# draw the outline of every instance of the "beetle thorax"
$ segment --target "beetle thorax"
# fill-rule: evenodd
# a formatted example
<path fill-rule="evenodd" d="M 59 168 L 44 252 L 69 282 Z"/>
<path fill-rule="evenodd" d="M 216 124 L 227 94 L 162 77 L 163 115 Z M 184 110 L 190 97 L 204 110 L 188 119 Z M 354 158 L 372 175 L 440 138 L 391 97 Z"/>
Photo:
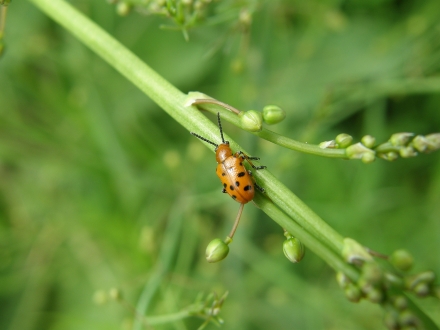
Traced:
<path fill-rule="evenodd" d="M 216 161 L 219 163 L 223 163 L 228 157 L 232 156 L 232 151 L 229 145 L 229 143 L 223 143 L 225 144 L 220 144 L 216 150 Z"/>

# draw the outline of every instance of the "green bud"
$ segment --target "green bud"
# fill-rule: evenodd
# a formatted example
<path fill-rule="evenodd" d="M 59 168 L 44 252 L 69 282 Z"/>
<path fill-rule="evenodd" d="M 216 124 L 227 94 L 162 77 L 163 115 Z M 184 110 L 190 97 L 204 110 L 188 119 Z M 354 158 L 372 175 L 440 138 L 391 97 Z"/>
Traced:
<path fill-rule="evenodd" d="M 353 283 L 349 283 L 347 287 L 344 290 L 345 295 L 348 300 L 352 302 L 359 302 L 362 297 L 362 294 L 360 289 L 354 284 Z"/>
<path fill-rule="evenodd" d="M 366 146 L 368 148 L 372 148 L 374 145 L 376 140 L 373 136 L 369 135 L 364 135 L 361 140 L 362 144 Z"/>
<path fill-rule="evenodd" d="M 375 285 L 381 282 L 383 277 L 382 271 L 376 262 L 370 262 L 365 262 L 362 266 L 362 272 L 361 277 L 371 284 Z"/>
<path fill-rule="evenodd" d="M 363 153 L 361 160 L 363 163 L 368 164 L 374 162 L 376 157 L 375 156 L 373 153 L 365 153 L 364 155 Z"/>
<path fill-rule="evenodd" d="M 380 153 L 379 156 L 380 157 L 385 160 L 389 161 L 393 161 L 397 159 L 399 156 L 397 152 L 392 151 L 390 152 L 384 153 Z"/>
<path fill-rule="evenodd" d="M 352 144 L 353 138 L 353 137 L 345 133 L 340 133 L 342 134 L 337 135 L 335 139 L 338 148 L 345 148 Z"/>
<path fill-rule="evenodd" d="M 383 301 L 384 296 L 381 290 L 380 290 L 376 288 L 372 288 L 371 291 L 370 289 L 366 295 L 366 298 L 373 303 L 379 303 Z"/>
<path fill-rule="evenodd" d="M 347 287 L 349 283 L 351 283 L 350 279 L 342 272 L 341 273 L 340 271 L 336 273 L 336 279 L 338 283 L 339 287 L 343 289 Z"/>
<path fill-rule="evenodd" d="M 262 130 L 262 124 L 263 120 L 262 115 L 260 112 L 253 110 L 248 110 L 250 111 L 240 112 L 240 115 L 239 113 L 241 127 L 245 130 L 252 132 L 258 132 Z"/>
<path fill-rule="evenodd" d="M 405 326 L 416 325 L 419 323 L 419 319 L 409 310 L 407 309 L 399 313 L 399 323 L 401 326 Z"/>
<path fill-rule="evenodd" d="M 209 243 L 206 249 L 205 255 L 207 260 L 209 263 L 213 263 L 218 262 L 222 260 L 227 256 L 229 252 L 229 248 L 227 243 L 218 238 L 216 238 Z"/>
<path fill-rule="evenodd" d="M 405 280 L 405 285 L 408 289 L 412 290 L 420 283 L 426 283 L 430 284 L 435 280 L 435 276 L 434 272 L 430 271 L 426 271 L 421 273 L 406 277 L 405 276 L 404 282 Z"/>
<path fill-rule="evenodd" d="M 416 285 L 413 290 L 416 295 L 420 297 L 424 297 L 428 296 L 431 292 L 430 287 L 427 283 L 423 282 Z"/>
<path fill-rule="evenodd" d="M 384 322 L 387 328 L 391 330 L 398 330 L 400 329 L 399 322 L 399 317 L 398 313 L 394 310 L 388 310 L 385 315 Z"/>
<path fill-rule="evenodd" d="M 408 308 L 408 302 L 406 298 L 402 295 L 399 295 L 395 297 L 393 301 L 393 305 L 399 310 L 404 310 Z"/>
<path fill-rule="evenodd" d="M 346 148 L 346 154 L 349 159 L 361 159 L 365 156 L 363 155 L 369 153 L 374 156 L 375 154 L 376 153 L 372 150 L 366 147 L 361 143 L 356 143 Z"/>
<path fill-rule="evenodd" d="M 295 263 L 299 262 L 303 259 L 305 252 L 305 248 L 301 241 L 295 237 L 291 236 L 284 241 L 283 246 L 283 252 L 287 259 L 293 263 Z"/>
<path fill-rule="evenodd" d="M 374 287 L 372 283 L 368 281 L 364 278 L 361 277 L 357 282 L 357 285 L 364 294 L 368 294 L 370 291 L 374 289 Z"/>
<path fill-rule="evenodd" d="M 399 149 L 399 153 L 402 158 L 408 158 L 417 156 L 418 153 L 417 152 L 413 147 L 409 146 L 407 147 L 403 147 Z"/>
<path fill-rule="evenodd" d="M 122 299 L 122 294 L 120 290 L 116 288 L 111 288 L 108 294 L 110 299 L 117 301 L 121 301 Z"/>
<path fill-rule="evenodd" d="M 331 148 L 335 148 L 337 146 L 335 140 L 331 140 L 329 141 L 325 141 L 320 143 L 319 146 L 322 149 Z"/>
<path fill-rule="evenodd" d="M 349 263 L 357 263 L 367 261 L 373 261 L 373 259 L 371 255 L 365 250 L 365 248 L 356 241 L 350 238 L 345 238 L 343 241 L 344 246 L 343 244 L 342 254 L 343 258 Z"/>
<path fill-rule="evenodd" d="M 401 249 L 394 251 L 391 255 L 389 260 L 392 265 L 397 269 L 402 271 L 406 271 L 410 269 L 412 266 L 414 262 L 412 255 L 406 250 L 402 249 Z"/>
<path fill-rule="evenodd" d="M 404 285 L 404 283 L 402 279 L 398 276 L 392 273 L 386 272 L 385 271 L 384 278 L 385 280 L 388 285 L 402 289 L 403 289 Z"/>
<path fill-rule="evenodd" d="M 428 151 L 434 151 L 440 149 L 440 133 L 434 133 L 426 136 L 426 138 L 428 141 Z"/>
<path fill-rule="evenodd" d="M 121 16 L 127 16 L 131 11 L 132 7 L 129 3 L 123 2 L 119 2 L 116 9 L 117 9 L 117 13 Z"/>
<path fill-rule="evenodd" d="M 271 125 L 276 124 L 284 120 L 286 116 L 286 112 L 284 110 L 277 106 L 273 105 L 268 105 L 263 108 L 263 121 L 269 125 Z"/>
<path fill-rule="evenodd" d="M 390 141 L 393 146 L 403 146 L 407 145 L 414 135 L 414 133 L 404 132 L 400 133 L 396 133 L 392 135 L 389 141 Z"/>
<path fill-rule="evenodd" d="M 424 152 L 427 151 L 429 144 L 429 142 L 427 138 L 421 135 L 417 135 L 412 141 L 412 144 L 415 149 L 420 152 Z"/>

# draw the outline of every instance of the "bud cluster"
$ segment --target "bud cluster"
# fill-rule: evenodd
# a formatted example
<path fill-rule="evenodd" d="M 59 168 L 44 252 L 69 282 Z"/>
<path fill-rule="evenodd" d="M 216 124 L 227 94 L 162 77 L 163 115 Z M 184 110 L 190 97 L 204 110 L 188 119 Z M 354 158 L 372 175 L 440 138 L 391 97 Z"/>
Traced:
<path fill-rule="evenodd" d="M 440 133 L 435 133 L 424 136 L 422 135 L 416 135 L 413 133 L 404 132 L 393 134 L 387 142 L 377 145 L 374 137 L 370 135 L 363 136 L 360 142 L 353 144 L 353 137 L 344 133 L 338 135 L 334 140 L 326 141 L 320 143 L 320 148 L 332 148 L 345 149 L 347 158 L 352 159 L 359 159 L 366 163 L 371 163 L 378 157 L 390 161 L 395 161 L 398 157 L 407 158 L 414 157 L 421 153 L 429 153 L 440 149 Z"/>
<path fill-rule="evenodd" d="M 242 111 L 238 114 L 240 121 L 241 127 L 245 130 L 252 132 L 258 132 L 262 130 L 263 126 L 263 122 L 269 125 L 273 125 L 278 123 L 284 120 L 286 116 L 286 112 L 278 106 L 272 105 L 268 105 L 264 107 L 262 112 L 254 110 Z"/>
<path fill-rule="evenodd" d="M 386 313 L 384 321 L 387 328 L 392 330 L 409 329 L 422 329 L 422 323 L 419 319 L 416 314 L 412 312 L 406 297 L 397 291 L 408 291 L 420 297 L 433 296 L 440 298 L 440 291 L 439 287 L 435 285 L 435 274 L 431 271 L 426 271 L 413 275 L 404 274 L 411 269 L 414 261 L 410 253 L 404 250 L 396 250 L 389 257 L 373 251 L 368 250 L 352 239 L 346 238 L 344 241 L 344 246 L 342 254 L 346 261 L 359 267 L 360 271 L 360 276 L 355 282 L 342 272 L 337 273 L 336 278 L 339 285 L 344 291 L 346 296 L 350 301 L 355 302 L 365 299 L 371 302 L 380 304 L 385 307 Z M 372 256 L 379 256 L 384 259 L 388 260 L 391 265 L 396 269 L 396 272 L 390 271 L 389 267 L 383 268 L 374 260 Z"/>

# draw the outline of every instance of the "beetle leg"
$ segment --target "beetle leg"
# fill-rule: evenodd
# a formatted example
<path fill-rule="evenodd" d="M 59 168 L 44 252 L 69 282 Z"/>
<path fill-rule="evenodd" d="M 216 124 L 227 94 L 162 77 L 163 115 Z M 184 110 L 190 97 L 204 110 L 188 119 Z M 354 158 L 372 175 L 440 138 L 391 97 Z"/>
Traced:
<path fill-rule="evenodd" d="M 237 155 L 238 154 L 241 158 L 246 160 L 255 170 L 258 170 L 267 168 L 267 166 L 256 166 L 250 161 L 253 160 L 259 160 L 259 158 L 257 157 L 251 157 L 245 154 L 241 151 L 239 151 L 235 154 Z"/>
<path fill-rule="evenodd" d="M 260 192 L 265 193 L 265 189 L 257 184 L 255 182 L 254 185 Z"/>
<path fill-rule="evenodd" d="M 222 190 L 222 193 L 227 193 L 226 189 L 224 187 Z"/>

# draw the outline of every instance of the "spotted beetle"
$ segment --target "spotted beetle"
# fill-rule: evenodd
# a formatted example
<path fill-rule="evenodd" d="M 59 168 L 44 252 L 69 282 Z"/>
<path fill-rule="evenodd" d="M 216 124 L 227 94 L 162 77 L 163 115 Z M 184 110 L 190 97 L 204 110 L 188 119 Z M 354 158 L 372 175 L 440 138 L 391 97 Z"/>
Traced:
<path fill-rule="evenodd" d="M 255 183 L 252 177 L 252 172 L 247 170 L 243 165 L 243 161 L 247 161 L 253 169 L 258 170 L 266 168 L 266 166 L 255 166 L 250 160 L 259 160 L 259 157 L 251 157 L 240 151 L 233 154 L 228 141 L 224 140 L 220 117 L 220 113 L 217 114 L 219 128 L 222 141 L 219 145 L 193 132 L 191 134 L 204 141 L 215 146 L 217 166 L 216 173 L 223 185 L 222 193 L 227 193 L 235 200 L 241 204 L 245 204 L 251 201 L 254 197 L 255 192 L 254 189 L 256 188 L 264 193 L 264 189 Z"/>

